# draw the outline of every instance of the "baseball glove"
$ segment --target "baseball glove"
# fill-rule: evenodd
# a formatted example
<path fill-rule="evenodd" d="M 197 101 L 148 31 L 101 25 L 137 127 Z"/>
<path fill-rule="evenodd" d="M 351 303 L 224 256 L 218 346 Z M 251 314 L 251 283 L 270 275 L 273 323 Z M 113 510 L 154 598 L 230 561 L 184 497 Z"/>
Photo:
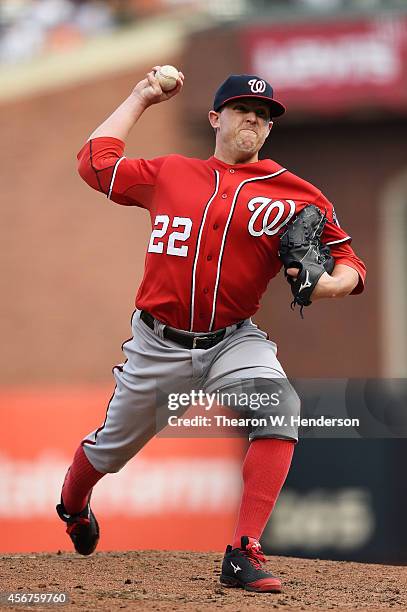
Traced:
<path fill-rule="evenodd" d="M 294 298 L 291 304 L 292 309 L 297 303 L 300 307 L 301 317 L 303 308 L 311 304 L 310 297 L 319 279 L 324 272 L 330 273 L 334 270 L 335 261 L 330 252 L 329 246 L 321 244 L 320 240 L 327 218 L 315 205 L 307 205 L 288 226 L 280 238 L 279 254 L 284 266 L 286 278 L 290 285 Z M 299 268 L 297 279 L 287 275 L 287 268 Z"/>

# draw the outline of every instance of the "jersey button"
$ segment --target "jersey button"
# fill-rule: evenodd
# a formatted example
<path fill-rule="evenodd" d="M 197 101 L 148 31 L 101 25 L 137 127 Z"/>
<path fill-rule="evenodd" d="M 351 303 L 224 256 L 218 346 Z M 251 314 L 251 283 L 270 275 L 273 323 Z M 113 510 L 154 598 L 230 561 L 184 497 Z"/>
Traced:
<path fill-rule="evenodd" d="M 213 229 L 216 230 L 217 230 L 219 226 L 218 225 L 216 222 L 213 226 Z"/>
<path fill-rule="evenodd" d="M 222 194 L 221 198 L 222 196 L 222 199 L 226 199 L 227 198 L 227 194 L 223 193 L 225 194 Z"/>
<path fill-rule="evenodd" d="M 207 257 L 207 261 L 211 261 L 212 259 L 212 255 L 208 255 Z"/>
<path fill-rule="evenodd" d="M 206 294 L 208 293 L 209 289 L 208 288 L 204 288 L 203 293 Z"/>
<path fill-rule="evenodd" d="M 232 167 L 230 170 L 229 168 L 229 172 L 232 174 L 236 172 L 235 171 Z"/>

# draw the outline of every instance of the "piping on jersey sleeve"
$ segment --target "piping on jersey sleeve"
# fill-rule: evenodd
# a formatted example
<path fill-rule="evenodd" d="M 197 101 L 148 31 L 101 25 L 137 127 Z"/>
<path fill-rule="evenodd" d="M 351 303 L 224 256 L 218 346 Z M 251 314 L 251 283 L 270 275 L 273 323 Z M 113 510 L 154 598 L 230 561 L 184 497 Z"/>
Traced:
<path fill-rule="evenodd" d="M 91 167 L 94 172 L 97 182 L 99 189 L 102 193 L 105 193 L 99 177 L 99 174 L 100 170 L 98 171 L 94 164 L 93 157 L 93 140 L 91 139 L 88 141 L 89 145 L 89 160 Z"/>
<path fill-rule="evenodd" d="M 209 331 L 212 331 L 215 318 L 216 308 L 216 303 L 219 284 L 221 269 L 221 267 L 226 239 L 227 234 L 236 204 L 237 198 L 242 187 L 246 184 L 254 181 L 271 179 L 281 174 L 286 171 L 286 168 L 282 168 L 275 173 L 259 177 L 255 177 L 242 181 L 236 189 L 232 202 L 231 207 L 224 231 L 219 255 L 216 279 L 213 299 L 211 319 L 209 327 Z"/>
<path fill-rule="evenodd" d="M 215 169 L 215 189 L 212 195 L 208 201 L 206 205 L 199 230 L 193 266 L 192 278 L 191 291 L 191 298 L 190 321 L 190 331 L 194 330 L 193 329 L 194 319 L 195 297 L 196 277 L 196 270 L 200 247 L 201 239 L 208 211 L 211 204 L 218 192 L 219 188 L 219 171 Z"/>
<path fill-rule="evenodd" d="M 344 238 L 340 239 L 332 241 L 330 241 L 323 244 L 330 246 L 331 245 L 342 243 L 345 242 L 352 240 L 351 236 L 347 236 Z"/>
<path fill-rule="evenodd" d="M 113 189 L 115 179 L 119 164 L 127 157 L 123 156 L 122 157 L 118 159 L 114 167 L 108 193 L 107 196 L 108 200 L 109 198 L 110 200 Z"/>

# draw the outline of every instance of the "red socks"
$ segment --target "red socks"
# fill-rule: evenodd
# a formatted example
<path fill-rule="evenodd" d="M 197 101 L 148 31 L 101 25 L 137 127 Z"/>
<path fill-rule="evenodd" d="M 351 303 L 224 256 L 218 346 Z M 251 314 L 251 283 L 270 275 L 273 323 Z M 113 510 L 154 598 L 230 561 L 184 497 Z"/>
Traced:
<path fill-rule="evenodd" d="M 90 494 L 93 487 L 105 474 L 98 472 L 91 464 L 87 458 L 82 446 L 80 446 L 77 450 L 74 456 L 73 462 L 66 475 L 62 490 L 62 498 L 65 509 L 70 514 L 75 514 L 82 511 L 86 505 Z"/>
<path fill-rule="evenodd" d="M 290 467 L 294 449 L 294 441 L 269 438 L 253 440 L 250 445 L 243 464 L 243 479 L 244 485 L 238 520 L 233 543 L 233 547 L 240 547 L 241 536 L 245 535 L 259 540 L 284 483 Z M 62 490 L 62 497 L 65 508 L 69 514 L 75 514 L 81 512 L 86 505 L 93 486 L 105 475 L 93 467 L 87 458 L 82 446 L 76 450 L 73 462 L 66 475 Z"/>
<path fill-rule="evenodd" d="M 241 542 L 241 536 L 245 535 L 259 540 L 275 504 L 288 473 L 292 459 L 295 443 L 292 441 L 272 438 L 254 440 L 250 445 L 243 464 L 243 481 L 244 485 L 237 526 L 234 535 L 233 548 L 240 548 Z"/>

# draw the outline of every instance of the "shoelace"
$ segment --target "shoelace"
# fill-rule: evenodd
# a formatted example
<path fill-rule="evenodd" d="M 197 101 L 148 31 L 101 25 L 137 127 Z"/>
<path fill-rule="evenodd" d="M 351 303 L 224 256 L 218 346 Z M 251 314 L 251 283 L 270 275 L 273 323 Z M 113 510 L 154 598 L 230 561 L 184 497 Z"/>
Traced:
<path fill-rule="evenodd" d="M 80 517 L 79 518 L 75 520 L 75 522 L 67 526 L 66 533 L 70 534 L 75 531 L 75 530 L 78 526 L 85 525 L 87 526 L 90 525 L 90 518 Z"/>
<path fill-rule="evenodd" d="M 263 569 L 261 564 L 266 562 L 266 559 L 261 549 L 248 546 L 245 551 L 242 551 L 242 554 L 246 556 L 253 567 L 257 569 Z"/>

